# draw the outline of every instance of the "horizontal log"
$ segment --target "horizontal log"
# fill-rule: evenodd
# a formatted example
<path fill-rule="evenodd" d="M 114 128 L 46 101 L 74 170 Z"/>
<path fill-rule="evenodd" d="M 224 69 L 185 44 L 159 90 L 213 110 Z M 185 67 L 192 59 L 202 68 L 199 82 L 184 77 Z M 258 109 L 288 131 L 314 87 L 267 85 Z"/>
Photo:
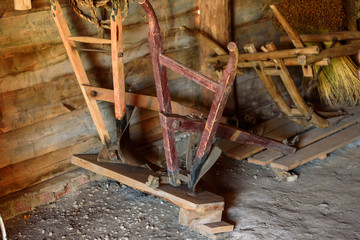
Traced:
<path fill-rule="evenodd" d="M 11 164 L 14 164 L 52 152 L 75 144 L 85 138 L 97 136 L 97 132 L 87 109 L 82 109 L 70 112 L 49 120 L 42 121 L 35 124 L 8 132 L 0 135 L 0 152 L 3 156 L 0 162 L 0 167 L 4 167 Z M 109 131 L 113 131 L 115 127 L 115 122 L 113 116 L 112 106 L 104 102 L 100 107 L 104 116 Z"/>
<path fill-rule="evenodd" d="M 47 120 L 72 111 L 83 108 L 86 106 L 78 86 L 73 76 L 66 76 L 60 80 L 44 84 L 40 84 L 33 87 L 14 91 L 1 94 L 0 103 L 0 108 L 2 112 L 2 117 L 0 120 L 0 130 L 2 133 L 11 131 L 15 129 L 24 127 L 40 121 Z"/>
<path fill-rule="evenodd" d="M 296 148 L 289 146 L 287 146 L 281 143 L 266 137 L 261 137 L 257 135 L 246 132 L 242 130 L 222 124 L 220 124 L 216 133 L 216 137 L 245 144 L 255 145 L 269 149 L 286 154 L 291 154 L 295 152 Z M 170 114 L 172 115 L 166 115 L 162 114 L 162 116 L 168 129 L 178 131 L 190 132 L 197 133 L 201 134 L 204 130 L 205 126 L 205 120 L 197 119 L 190 119 L 186 117 Z"/>
<path fill-rule="evenodd" d="M 101 143 L 98 137 L 90 137 L 92 138 L 85 139 L 71 146 L 54 151 L 47 154 L 5 167 L 0 169 L 0 174 L 1 178 L 0 185 L 0 197 L 13 192 L 18 191 L 31 186 L 47 180 L 65 172 L 72 170 L 74 166 L 70 164 L 70 159 L 73 154 L 83 153 L 90 150 L 90 152 L 96 151 L 101 147 Z"/>
<path fill-rule="evenodd" d="M 360 47 L 360 42 L 354 42 L 356 43 L 352 43 L 327 49 L 322 50 L 319 55 L 311 56 L 307 57 L 306 62 L 307 65 L 318 61 L 324 58 L 335 58 L 339 57 L 348 56 L 356 54 L 358 54 Z"/>
<path fill-rule="evenodd" d="M 210 57 L 205 60 L 210 63 L 224 64 L 228 61 L 228 57 L 218 56 L 216 57 Z M 299 59 L 297 58 L 285 58 L 284 61 L 286 66 L 300 66 Z M 314 65 L 322 66 L 326 66 L 330 64 L 330 62 L 331 62 L 329 58 L 324 58 L 314 63 Z M 240 68 L 253 68 L 253 64 L 250 62 L 241 62 L 239 61 L 237 66 Z M 263 61 L 265 67 L 271 67 L 275 66 L 275 65 L 274 61 L 270 61 L 267 60 Z"/>
<path fill-rule="evenodd" d="M 338 41 L 347 40 L 355 40 L 360 39 L 360 31 L 345 31 L 341 32 L 326 33 L 310 34 L 306 34 L 300 35 L 300 38 L 305 42 L 324 42 L 328 41 L 331 42 L 335 37 Z M 290 38 L 287 36 L 281 36 L 280 39 L 281 42 L 291 42 Z"/>
<path fill-rule="evenodd" d="M 138 107 L 155 111 L 159 112 L 158 102 L 157 97 L 153 96 L 146 95 L 126 92 L 126 104 Z M 114 102 L 113 89 L 108 89 L 83 85 L 89 97 L 97 100 L 110 102 Z M 175 101 L 171 101 L 172 110 L 174 114 L 189 115 L 202 116 L 207 113 L 202 111 L 182 105 Z M 225 123 L 229 121 L 226 117 L 222 116 L 220 120 L 221 122 Z"/>
<path fill-rule="evenodd" d="M 320 50 L 318 46 L 310 46 L 312 47 L 301 48 L 282 50 L 273 51 L 269 52 L 247 53 L 248 54 L 239 54 L 239 60 L 240 62 L 247 61 L 257 61 L 273 59 L 288 58 L 296 57 L 299 55 L 310 55 L 317 54 L 321 51 Z M 207 61 L 210 63 L 214 63 L 218 60 L 222 62 L 227 62 L 228 60 L 228 56 L 226 55 L 221 55 L 213 58 L 209 58 Z"/>
<path fill-rule="evenodd" d="M 161 64 L 174 71 L 188 78 L 206 88 L 213 92 L 216 92 L 218 88 L 219 84 L 212 79 L 202 74 L 195 71 L 175 60 L 165 55 L 160 53 L 160 64 Z"/>
<path fill-rule="evenodd" d="M 28 10 L 32 8 L 31 4 L 31 0 L 14 0 L 14 6 L 15 10 L 19 10 L 23 11 L 24 10 Z"/>
<path fill-rule="evenodd" d="M 62 43 L 53 20 L 49 16 L 49 10 L 44 11 L 30 12 L 27 14 L 4 18 L 0 18 L 0 29 L 2 33 L 0 36 L 0 58 L 6 58 L 13 55 L 35 52 L 40 50 L 47 46 Z M 125 57 L 125 62 L 134 59 L 133 54 L 138 51 L 142 52 L 142 56 L 149 53 L 147 42 L 147 23 L 143 18 L 143 13 L 141 9 L 136 7 L 128 19 L 129 24 L 125 24 L 123 38 L 125 51 L 133 50 L 131 55 Z M 194 8 L 192 2 L 185 6 L 180 6 L 177 4 L 176 8 L 172 10 L 169 19 L 169 23 L 174 29 L 184 24 L 191 26 L 194 25 L 196 15 L 193 12 Z M 73 21 L 69 23 L 70 31 L 85 35 L 96 36 L 97 32 L 95 27 L 76 16 L 74 18 L 74 13 L 72 9 L 68 7 L 63 7 L 65 19 L 76 19 L 80 21 Z M 187 36 L 176 35 L 176 31 L 170 31 L 167 37 L 170 41 L 165 41 L 165 49 L 170 47 L 174 49 L 185 44 L 187 45 L 195 40 Z M 167 27 L 165 21 L 160 23 L 163 30 Z M 159 12 L 164 12 L 162 6 Z M 44 31 L 47 34 L 44 36 Z M 173 16 L 177 16 L 175 19 Z"/>
<path fill-rule="evenodd" d="M 0 120 L 0 131 L 6 132 L 33 124 L 40 121 L 47 120 L 74 110 L 84 108 L 85 104 L 79 88 L 72 71 L 71 66 L 64 67 L 64 63 L 60 63 L 55 65 L 46 67 L 37 71 L 23 73 L 16 76 L 5 76 L 0 83 L 0 89 L 2 92 L 0 99 L 0 108 L 3 116 Z M 151 62 L 150 57 L 146 57 L 126 64 L 127 83 L 130 83 L 133 89 L 139 89 L 153 85 Z M 186 50 L 171 52 L 170 55 L 183 61 L 196 68 L 198 63 L 195 61 L 196 49 L 186 49 Z M 102 84 L 106 86 L 111 84 L 110 70 L 102 71 Z M 187 90 L 183 89 L 177 93 L 174 91 L 174 96 L 188 94 L 188 91 L 195 91 L 195 88 L 189 85 Z M 99 69 L 94 69 L 88 72 L 89 79 L 97 79 Z M 61 68 L 71 72 L 57 77 L 58 73 L 55 69 Z M 170 82 L 180 75 L 170 71 L 168 75 Z M 155 98 L 153 103 L 158 103 Z M 15 90 L 17 87 L 22 89 Z M 176 81 L 177 84 L 182 81 Z M 140 101 L 136 100 L 138 105 Z M 21 82 L 18 78 L 22 78 Z M 187 101 L 189 99 L 183 98 Z M 193 112 L 198 115 L 196 111 Z M 182 88 L 187 86 L 181 86 Z"/>
<path fill-rule="evenodd" d="M 111 40 L 109 39 L 93 37 L 79 36 L 71 36 L 67 39 L 77 42 L 87 43 L 104 44 L 111 44 Z"/>

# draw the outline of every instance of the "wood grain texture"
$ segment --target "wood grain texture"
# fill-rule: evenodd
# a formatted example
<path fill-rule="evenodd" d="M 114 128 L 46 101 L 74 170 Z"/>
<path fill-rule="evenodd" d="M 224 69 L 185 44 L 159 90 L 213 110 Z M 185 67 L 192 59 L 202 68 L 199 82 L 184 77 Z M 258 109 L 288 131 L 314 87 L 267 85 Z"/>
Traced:
<path fill-rule="evenodd" d="M 10 165 L 0 169 L 0 196 L 6 195 L 47 180 L 66 172 L 73 170 L 76 167 L 70 163 L 70 158 L 73 153 L 82 153 L 88 151 L 92 152 L 97 151 L 101 147 L 101 142 L 97 136 L 86 139 L 85 138 L 76 142 L 72 145 L 43 155 L 38 157 L 32 158 L 22 162 Z"/>
<path fill-rule="evenodd" d="M 197 227 L 199 232 L 205 232 L 209 234 L 215 234 L 225 232 L 229 232 L 233 231 L 234 227 L 234 225 L 221 221 L 217 222 L 216 222 L 204 224 Z"/>
<path fill-rule="evenodd" d="M 283 141 L 282 140 L 295 135 L 298 133 L 303 131 L 310 127 L 311 126 L 302 126 L 290 121 L 291 120 L 286 120 L 289 121 L 287 125 L 279 128 L 279 127 L 275 128 L 269 127 L 271 130 L 266 133 L 263 134 L 263 136 L 279 141 Z M 241 145 L 236 147 L 225 152 L 227 156 L 239 160 L 241 160 L 250 156 L 263 150 L 264 148 L 256 146 L 248 145 Z"/>
<path fill-rule="evenodd" d="M 286 156 L 275 161 L 271 163 L 271 167 L 276 168 L 282 169 L 288 171 L 308 162 L 317 158 L 321 158 L 328 153 L 329 153 L 350 143 L 360 139 L 360 124 L 356 124 L 339 132 L 321 140 L 315 143 L 301 149 L 292 155 Z"/>
<path fill-rule="evenodd" d="M 227 45 L 230 41 L 231 25 L 231 21 L 230 0 L 220 0 L 208 1 L 202 0 L 199 4 L 200 17 L 199 20 L 199 28 L 201 32 L 218 43 L 225 50 Z M 201 98 L 202 105 L 206 107 L 210 107 L 213 99 L 213 94 L 206 89 L 202 89 Z M 219 78 L 214 71 L 209 70 L 208 63 L 204 62 L 201 63 L 201 72 L 205 75 L 215 80 L 219 81 Z M 205 44 L 200 42 L 200 59 L 204 59 L 209 56 L 214 54 L 214 50 Z"/>
<path fill-rule="evenodd" d="M 222 211 L 217 211 L 197 212 L 188 210 L 181 208 L 179 212 L 179 223 L 186 226 L 193 230 L 197 230 L 200 225 L 214 222 L 218 222 L 221 221 L 222 217 Z"/>
<path fill-rule="evenodd" d="M 0 140 L 1 146 L 0 150 L 3 156 L 0 163 L 0 167 L 3 167 L 43 155 L 59 149 L 73 145 L 80 141 L 89 137 L 98 136 L 94 125 L 86 108 L 80 110 L 76 110 L 49 120 L 44 120 L 32 125 L 14 130 L 0 135 Z M 106 124 L 109 126 L 109 130 L 112 131 L 115 125 L 113 116 L 112 107 L 107 104 L 101 104 L 101 109 L 107 120 Z"/>
<path fill-rule="evenodd" d="M 355 123 L 360 120 L 360 115 L 359 113 L 352 116 L 345 117 L 337 117 L 329 119 L 330 127 L 325 129 L 317 128 L 312 129 L 299 135 L 299 140 L 296 144 L 296 147 L 299 149 L 303 148 L 317 141 L 334 133 Z M 275 152 L 270 150 L 266 150 L 259 153 L 249 158 L 248 161 L 252 163 L 264 166 L 269 164 L 273 161 L 283 156 L 281 153 Z"/>
<path fill-rule="evenodd" d="M 164 199 L 178 206 L 187 210 L 199 212 L 216 211 L 222 211 L 224 208 L 224 201 L 222 197 L 208 192 L 202 192 L 194 197 L 188 194 L 189 189 L 184 186 L 175 188 L 169 185 L 163 185 L 158 188 L 154 189 L 146 185 L 147 180 L 149 175 L 154 175 L 154 172 L 138 167 L 134 167 L 122 164 L 104 163 L 100 163 L 96 161 L 97 155 L 77 155 L 72 157 L 72 163 L 78 166 L 113 179 L 131 187 Z"/>

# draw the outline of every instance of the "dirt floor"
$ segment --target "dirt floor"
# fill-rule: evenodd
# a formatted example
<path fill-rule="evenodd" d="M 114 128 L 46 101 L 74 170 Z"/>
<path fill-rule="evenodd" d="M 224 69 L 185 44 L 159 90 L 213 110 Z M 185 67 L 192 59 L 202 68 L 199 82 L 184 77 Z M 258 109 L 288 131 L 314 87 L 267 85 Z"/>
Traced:
<path fill-rule="evenodd" d="M 213 191 L 225 197 L 225 220 L 235 224 L 235 230 L 225 239 L 360 239 L 360 147 L 358 142 L 347 146 L 331 154 L 325 160 L 315 160 L 294 170 L 299 174 L 299 178 L 296 182 L 286 183 L 277 181 L 273 174 L 266 168 L 250 164 L 245 161 L 236 161 L 231 159 L 221 158 L 214 169 L 206 176 L 208 184 L 215 186 Z M 94 182 L 82 187 L 80 191 L 69 196 L 65 197 L 50 205 L 39 207 L 36 211 L 30 212 L 27 219 L 22 215 L 5 222 L 9 239 L 194 239 L 207 239 L 177 223 L 178 208 L 169 203 L 125 186 L 109 179 L 108 181 Z"/>

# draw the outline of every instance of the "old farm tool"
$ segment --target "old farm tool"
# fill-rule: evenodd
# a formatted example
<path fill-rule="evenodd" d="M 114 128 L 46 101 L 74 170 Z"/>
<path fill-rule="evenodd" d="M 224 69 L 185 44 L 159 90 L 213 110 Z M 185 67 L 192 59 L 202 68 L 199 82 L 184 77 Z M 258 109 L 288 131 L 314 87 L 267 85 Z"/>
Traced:
<path fill-rule="evenodd" d="M 143 165 L 146 163 L 143 158 L 137 156 L 136 152 L 133 148 L 130 140 L 129 127 L 129 122 L 133 107 L 129 106 L 127 112 L 124 71 L 123 51 L 122 34 L 122 23 L 121 10 L 119 1 L 112 1 L 112 12 L 110 17 L 111 27 L 111 51 L 112 61 L 113 79 L 114 95 L 115 113 L 116 123 L 118 159 L 122 162 L 130 165 L 137 166 Z"/>
<path fill-rule="evenodd" d="M 56 1 L 52 0 L 51 5 L 52 15 L 55 21 L 56 25 L 74 71 L 85 100 L 103 145 L 98 156 L 98 161 L 120 162 L 138 166 L 146 163 L 142 158 L 138 157 L 132 147 L 130 142 L 128 125 L 130 116 L 126 115 L 126 97 L 128 96 L 125 92 L 124 67 L 123 58 L 121 14 L 119 0 L 112 0 L 112 12 L 110 17 L 111 27 L 111 40 L 109 39 L 90 37 L 75 37 L 71 36 L 70 31 L 63 14 L 60 4 Z M 90 85 L 86 72 L 79 55 L 80 48 L 77 48 L 75 42 L 102 44 L 111 44 L 111 49 L 113 76 L 113 80 L 114 90 L 95 88 Z M 105 101 L 114 102 L 115 106 L 115 113 L 117 132 L 117 145 L 112 144 L 109 133 L 97 103 L 98 97 L 102 97 L 107 94 Z M 145 98 L 149 96 L 132 95 L 131 98 L 133 103 L 135 98 Z"/>
<path fill-rule="evenodd" d="M 191 171 L 188 186 L 194 190 L 197 183 L 203 174 L 207 171 L 220 155 L 221 151 L 218 150 L 214 143 L 216 138 L 222 138 L 248 144 L 255 144 L 270 149 L 288 154 L 293 153 L 295 148 L 284 145 L 276 141 L 245 132 L 239 129 L 228 126 L 220 123 L 220 117 L 221 117 L 235 78 L 238 55 L 238 50 L 236 44 L 232 42 L 228 43 L 229 57 L 229 61 L 223 72 L 221 79 L 219 83 L 187 67 L 164 54 L 160 28 L 154 11 L 148 0 L 139 0 L 139 3 L 146 13 L 149 20 L 149 32 L 148 36 L 150 47 L 156 90 L 159 106 L 159 114 L 162 131 L 167 168 L 171 186 L 179 186 L 179 171 L 175 141 L 175 131 L 181 131 L 199 133 L 201 134 L 201 139 L 199 145 Z M 209 114 L 206 121 L 173 114 L 171 105 L 166 68 L 168 68 L 186 77 L 215 93 Z"/>

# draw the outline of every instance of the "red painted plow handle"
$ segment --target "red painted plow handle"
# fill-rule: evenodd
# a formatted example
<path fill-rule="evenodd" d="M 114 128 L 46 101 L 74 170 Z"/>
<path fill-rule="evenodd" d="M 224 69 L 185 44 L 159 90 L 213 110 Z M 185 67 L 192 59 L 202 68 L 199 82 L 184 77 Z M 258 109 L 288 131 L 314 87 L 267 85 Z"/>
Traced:
<path fill-rule="evenodd" d="M 171 129 L 166 126 L 166 115 L 172 113 L 171 108 L 170 97 L 165 66 L 177 72 L 210 90 L 216 93 L 204 128 L 193 168 L 191 174 L 191 179 L 188 187 L 193 188 L 198 179 L 200 169 L 206 160 L 212 146 L 219 123 L 233 84 L 236 73 L 236 69 L 238 58 L 238 50 L 236 44 L 232 42 L 228 43 L 229 56 L 230 58 L 219 83 L 189 68 L 169 57 L 164 55 L 160 29 L 158 23 L 154 10 L 148 0 L 139 0 L 139 3 L 145 11 L 149 20 L 149 32 L 148 37 L 150 46 L 157 97 L 159 102 L 160 122 L 162 129 L 163 140 L 168 173 L 170 178 L 170 183 L 175 186 L 177 181 L 176 180 L 179 171 L 175 143 L 175 130 Z"/>

